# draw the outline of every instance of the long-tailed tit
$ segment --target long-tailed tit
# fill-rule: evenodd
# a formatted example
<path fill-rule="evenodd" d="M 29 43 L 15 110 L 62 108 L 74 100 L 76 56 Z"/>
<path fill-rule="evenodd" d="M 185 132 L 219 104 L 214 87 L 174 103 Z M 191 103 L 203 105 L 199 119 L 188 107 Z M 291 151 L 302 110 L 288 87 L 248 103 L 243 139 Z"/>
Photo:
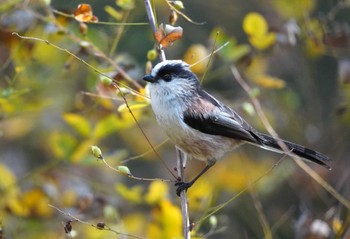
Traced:
<path fill-rule="evenodd" d="M 234 111 L 219 101 L 202 89 L 196 75 L 190 70 L 189 65 L 180 60 L 167 60 L 156 65 L 152 70 L 151 74 L 144 76 L 144 80 L 149 82 L 149 90 L 152 108 L 159 124 L 169 137 L 179 148 L 192 157 L 207 162 L 206 167 L 192 180 L 188 182 L 182 182 L 176 183 L 178 196 L 182 190 L 186 190 L 219 159 L 227 152 L 244 143 L 249 143 L 271 151 L 283 152 L 276 139 L 266 134 L 260 133 L 251 126 Z M 330 168 L 326 163 L 330 158 L 323 154 L 294 143 L 282 140 L 292 153 L 301 157 L 307 160 L 321 165 Z"/>

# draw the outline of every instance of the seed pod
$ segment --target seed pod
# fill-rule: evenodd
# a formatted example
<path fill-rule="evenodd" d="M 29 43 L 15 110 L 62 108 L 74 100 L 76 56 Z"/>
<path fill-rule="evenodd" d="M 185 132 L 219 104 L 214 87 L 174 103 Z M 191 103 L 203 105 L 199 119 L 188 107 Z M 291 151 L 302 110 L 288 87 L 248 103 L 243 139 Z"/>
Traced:
<path fill-rule="evenodd" d="M 173 10 L 172 10 L 169 16 L 169 22 L 171 25 L 175 25 L 176 21 L 177 23 L 178 18 L 178 14 Z"/>

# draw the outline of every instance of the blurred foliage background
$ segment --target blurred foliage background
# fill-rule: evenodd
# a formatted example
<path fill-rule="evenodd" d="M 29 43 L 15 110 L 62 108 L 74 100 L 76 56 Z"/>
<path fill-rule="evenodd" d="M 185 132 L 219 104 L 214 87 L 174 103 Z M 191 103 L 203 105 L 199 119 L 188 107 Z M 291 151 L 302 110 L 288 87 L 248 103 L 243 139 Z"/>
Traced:
<path fill-rule="evenodd" d="M 143 1 L 123 0 L 99 0 L 82 2 L 59 0 L 1 0 L 0 5 L 0 238 L 168 238 L 181 238 L 181 214 L 172 183 L 131 179 L 125 176 L 125 165 L 136 177 L 174 179 L 150 146 L 142 131 L 171 170 L 176 166 L 174 147 L 159 129 L 152 114 L 142 76 L 157 62 L 154 40 L 148 23 Z M 203 79 L 203 87 L 236 110 L 258 129 L 266 132 L 247 95 L 233 77 L 230 67 L 235 64 L 260 101 L 272 125 L 282 138 L 319 150 L 332 158 L 332 171 L 311 164 L 314 170 L 331 184 L 344 198 L 349 199 L 350 107 L 350 0 L 274 0 L 256 1 L 221 0 L 213 1 L 189 0 L 170 2 L 153 0 L 158 22 L 168 24 L 171 15 L 173 25 L 183 27 L 183 37 L 166 50 L 167 59 L 184 59 L 191 64 L 207 56 L 214 49 L 229 43 L 213 56 L 208 65 L 208 59 L 191 68 Z M 194 223 L 193 238 L 350 238 L 350 211 L 314 181 L 290 159 L 285 159 L 270 172 L 265 174 L 282 156 L 249 146 L 242 146 L 217 163 L 188 193 L 191 219 Z M 247 191 L 208 219 L 202 220 L 212 209 L 249 187 Z M 92 155 L 90 145 L 98 145 L 109 165 L 122 170 L 116 172 Z M 202 163 L 194 160 L 189 162 L 186 172 L 189 179 L 203 167 Z M 170 10 L 171 5 L 191 18 L 192 22 Z M 107 76 L 114 79 L 120 88 L 110 85 Z M 89 4 L 91 9 L 77 6 L 83 3 Z M 133 116 L 129 112 L 123 97 L 127 100 Z M 76 221 L 68 213 L 87 223 Z M 37 38 L 24 39 L 18 35 Z M 257 184 L 252 182 L 263 175 Z"/>

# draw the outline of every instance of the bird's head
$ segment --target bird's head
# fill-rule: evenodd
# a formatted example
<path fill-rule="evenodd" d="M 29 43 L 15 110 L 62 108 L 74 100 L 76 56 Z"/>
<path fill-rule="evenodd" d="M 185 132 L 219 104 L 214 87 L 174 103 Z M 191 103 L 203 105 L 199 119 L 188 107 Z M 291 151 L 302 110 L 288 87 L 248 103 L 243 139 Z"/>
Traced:
<path fill-rule="evenodd" d="M 150 92 L 156 92 L 159 94 L 171 94 L 178 95 L 186 93 L 186 91 L 195 91 L 199 86 L 199 82 L 196 75 L 191 71 L 188 64 L 180 60 L 167 60 L 157 64 L 152 70 L 150 74 L 143 77 L 144 81 L 150 82 Z"/>

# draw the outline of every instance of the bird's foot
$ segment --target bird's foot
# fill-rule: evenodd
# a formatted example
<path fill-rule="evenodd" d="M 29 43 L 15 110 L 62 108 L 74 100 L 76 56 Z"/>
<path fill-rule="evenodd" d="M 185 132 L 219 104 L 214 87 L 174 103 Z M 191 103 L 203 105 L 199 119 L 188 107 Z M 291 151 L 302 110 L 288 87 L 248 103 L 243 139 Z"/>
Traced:
<path fill-rule="evenodd" d="M 186 190 L 191 187 L 193 184 L 193 182 L 184 182 L 178 181 L 180 182 L 175 183 L 175 185 L 177 188 L 176 187 L 176 192 L 177 196 L 181 197 L 180 196 L 181 192 L 184 190 L 188 191 Z"/>

